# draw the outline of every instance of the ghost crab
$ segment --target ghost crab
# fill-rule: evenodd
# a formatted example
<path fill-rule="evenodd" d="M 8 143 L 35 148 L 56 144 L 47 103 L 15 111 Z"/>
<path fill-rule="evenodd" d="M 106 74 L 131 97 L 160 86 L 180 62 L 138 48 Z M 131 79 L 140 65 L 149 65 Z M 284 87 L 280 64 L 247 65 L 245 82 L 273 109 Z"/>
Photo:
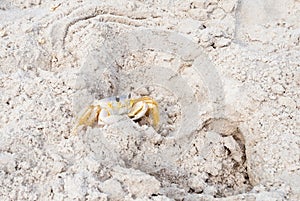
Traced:
<path fill-rule="evenodd" d="M 128 95 L 116 96 L 111 97 L 99 100 L 96 100 L 84 110 L 79 118 L 73 131 L 74 134 L 77 134 L 78 127 L 82 126 L 92 126 L 96 123 L 99 125 L 103 125 L 113 123 L 117 119 L 113 117 L 115 117 L 126 114 L 133 120 L 137 120 L 142 118 L 144 116 L 151 116 L 153 120 L 152 121 L 154 128 L 157 129 L 159 122 L 159 116 L 158 103 L 152 98 L 147 96 L 143 96 L 135 99 L 131 98 L 130 92 Z"/>

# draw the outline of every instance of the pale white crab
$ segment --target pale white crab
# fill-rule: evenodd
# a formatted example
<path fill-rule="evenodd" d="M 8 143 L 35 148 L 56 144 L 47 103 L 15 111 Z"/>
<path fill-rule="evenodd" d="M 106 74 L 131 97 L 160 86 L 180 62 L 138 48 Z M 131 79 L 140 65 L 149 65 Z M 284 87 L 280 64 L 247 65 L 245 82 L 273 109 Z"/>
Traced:
<path fill-rule="evenodd" d="M 159 122 L 159 116 L 158 103 L 153 99 L 151 97 L 145 96 L 135 99 L 131 98 L 131 94 L 127 94 L 129 95 L 116 96 L 103 99 L 99 100 L 96 100 L 83 111 L 81 116 L 78 119 L 73 131 L 74 134 L 77 134 L 77 130 L 81 125 L 86 126 L 92 126 L 96 124 L 101 125 L 109 124 L 116 120 L 114 117 L 126 114 L 133 120 L 137 120 L 141 118 L 146 115 L 152 117 L 153 126 L 157 129 Z"/>

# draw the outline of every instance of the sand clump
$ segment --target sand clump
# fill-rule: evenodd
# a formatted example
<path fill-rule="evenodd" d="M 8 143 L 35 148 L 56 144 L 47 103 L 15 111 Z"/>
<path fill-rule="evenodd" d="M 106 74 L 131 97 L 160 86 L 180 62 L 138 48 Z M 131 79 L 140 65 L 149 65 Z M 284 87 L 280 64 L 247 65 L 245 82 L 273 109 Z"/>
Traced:
<path fill-rule="evenodd" d="M 300 40 L 299 14 L 300 2 L 295 0 L 281 1 L 216 0 L 202 1 L 104 1 L 100 2 L 88 1 L 65 2 L 61 1 L 35 1 L 31 0 L 10 2 L 5 0 L 0 2 L 0 99 L 0 200 L 7 200 L 300 200 L 299 132 Z M 151 118 L 145 117 L 135 123 L 125 116 L 111 125 L 80 128 L 76 136 L 70 134 L 76 118 L 81 110 L 95 99 L 124 94 L 129 92 L 136 96 L 152 96 L 159 104 L 161 121 L 159 129 L 155 130 L 151 125 Z"/>

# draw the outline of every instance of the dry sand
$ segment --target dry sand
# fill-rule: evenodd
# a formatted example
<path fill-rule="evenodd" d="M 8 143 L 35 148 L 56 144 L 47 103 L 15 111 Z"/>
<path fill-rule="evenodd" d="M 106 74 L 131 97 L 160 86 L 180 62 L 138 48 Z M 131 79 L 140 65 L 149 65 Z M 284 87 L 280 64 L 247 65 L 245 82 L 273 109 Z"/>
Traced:
<path fill-rule="evenodd" d="M 0 98 L 0 200 L 267 200 L 300 200 L 300 141 L 299 137 L 300 77 L 300 0 L 262 0 L 136 1 L 82 1 L 0 0 Z M 159 102 L 161 120 L 160 127 L 156 133 L 147 117 L 136 123 L 125 116 L 118 121 L 104 127 L 96 126 L 79 129 L 77 137 L 70 133 L 80 111 L 94 100 L 131 92 L 136 96 L 149 95 Z"/>

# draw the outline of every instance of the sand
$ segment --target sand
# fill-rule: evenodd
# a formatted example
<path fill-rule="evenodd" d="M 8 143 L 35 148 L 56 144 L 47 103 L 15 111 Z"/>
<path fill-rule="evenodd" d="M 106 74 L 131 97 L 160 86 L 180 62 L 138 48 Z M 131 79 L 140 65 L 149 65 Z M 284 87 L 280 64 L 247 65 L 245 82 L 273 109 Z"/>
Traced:
<path fill-rule="evenodd" d="M 0 99 L 0 200 L 227 200 L 300 200 L 300 117 L 299 111 L 300 103 L 300 0 L 268 0 L 148 1 L 77 1 L 1 0 L 0 5 Z M 158 130 L 153 128 L 151 117 L 144 117 L 136 123 L 123 114 L 109 125 L 80 127 L 76 136 L 71 132 L 81 111 L 96 99 L 130 93 L 135 97 L 149 96 L 158 101 L 161 119 Z"/>

